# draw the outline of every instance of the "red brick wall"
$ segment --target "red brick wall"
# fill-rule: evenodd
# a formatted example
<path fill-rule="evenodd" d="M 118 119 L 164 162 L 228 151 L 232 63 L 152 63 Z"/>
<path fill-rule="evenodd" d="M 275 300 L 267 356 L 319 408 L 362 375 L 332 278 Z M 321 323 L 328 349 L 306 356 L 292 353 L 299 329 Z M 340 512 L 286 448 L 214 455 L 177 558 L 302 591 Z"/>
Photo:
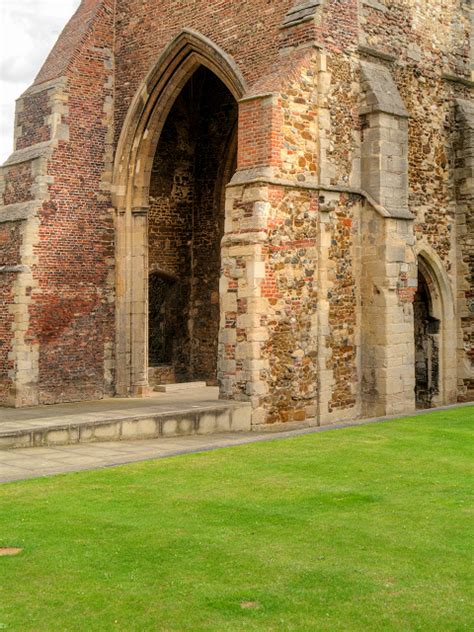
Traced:
<path fill-rule="evenodd" d="M 359 0 L 325 0 L 323 7 L 323 13 L 320 28 L 316 28 L 316 41 L 323 42 L 326 50 L 337 53 L 346 52 L 344 53 L 352 52 L 357 48 L 358 42 L 358 18 Z"/>
<path fill-rule="evenodd" d="M 280 26 L 288 9 L 293 5 L 294 0 L 244 0 L 224 2 L 220 0 L 172 0 L 168 2 L 156 2 L 152 0 L 117 0 L 116 34 L 117 72 L 116 133 L 119 133 L 131 100 L 148 70 L 155 64 L 160 53 L 183 27 L 195 29 L 224 49 L 235 61 L 250 85 L 255 83 L 268 72 L 272 65 L 278 62 Z"/>
<path fill-rule="evenodd" d="M 276 166 L 281 162 L 282 125 L 281 112 L 281 103 L 274 104 L 272 99 L 255 99 L 241 103 L 239 111 L 239 121 L 238 164 L 239 169 L 244 169 L 267 165 Z"/>
<path fill-rule="evenodd" d="M 102 10 L 102 5 L 106 4 L 111 6 L 110 0 L 83 0 L 78 9 L 66 26 L 43 66 L 35 79 L 35 84 L 40 84 L 53 79 L 66 75 L 68 70 L 73 64 L 81 47 L 81 43 L 89 36 L 89 32 L 98 12 Z"/>
<path fill-rule="evenodd" d="M 30 332 L 39 339 L 40 401 L 44 403 L 101 397 L 104 393 L 104 370 L 105 348 L 113 342 L 114 309 L 107 280 L 114 259 L 114 236 L 109 193 L 101 191 L 104 172 L 107 167 L 105 153 L 109 121 L 103 107 L 113 93 L 111 56 L 112 44 L 112 11 L 106 2 L 99 10 L 96 19 L 75 58 L 67 89 L 69 114 L 62 119 L 69 127 L 69 142 L 60 141 L 49 163 L 48 173 L 55 179 L 49 187 L 49 201 L 43 204 L 40 214 L 39 245 L 34 249 L 39 261 L 34 275 L 39 285 L 30 314 Z"/>

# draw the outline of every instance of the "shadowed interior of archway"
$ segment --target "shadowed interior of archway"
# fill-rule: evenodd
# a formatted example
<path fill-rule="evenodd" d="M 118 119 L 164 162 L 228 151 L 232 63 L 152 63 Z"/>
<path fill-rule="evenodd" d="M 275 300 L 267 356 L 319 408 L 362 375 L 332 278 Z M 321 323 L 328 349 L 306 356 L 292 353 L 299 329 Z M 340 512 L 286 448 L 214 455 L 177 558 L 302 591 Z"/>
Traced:
<path fill-rule="evenodd" d="M 224 190 L 236 168 L 235 134 L 237 121 L 237 102 L 225 85 L 209 70 L 201 66 L 190 78 L 173 105 L 162 131 L 154 159 L 150 185 L 149 238 L 149 367 L 161 367 L 160 381 L 206 380 L 210 384 L 216 383 L 217 351 L 220 312 L 219 307 L 219 282 L 221 263 L 220 246 L 224 231 Z"/>
<path fill-rule="evenodd" d="M 415 296 L 414 309 L 415 355 L 415 368 L 416 384 L 415 391 L 417 408 L 430 408 L 433 404 L 433 397 L 439 394 L 440 382 L 440 320 L 434 317 L 429 285 L 422 272 L 418 272 L 418 289 Z"/>

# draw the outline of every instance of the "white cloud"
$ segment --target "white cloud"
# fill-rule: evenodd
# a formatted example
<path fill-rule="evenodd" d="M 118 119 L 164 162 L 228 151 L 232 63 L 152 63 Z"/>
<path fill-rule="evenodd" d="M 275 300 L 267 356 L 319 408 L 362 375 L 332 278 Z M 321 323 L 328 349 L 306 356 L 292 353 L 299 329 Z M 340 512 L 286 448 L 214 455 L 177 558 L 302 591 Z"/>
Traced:
<path fill-rule="evenodd" d="M 14 102 L 31 84 L 61 31 L 80 3 L 80 0 L 0 0 L 0 164 L 7 158 L 13 148 Z"/>

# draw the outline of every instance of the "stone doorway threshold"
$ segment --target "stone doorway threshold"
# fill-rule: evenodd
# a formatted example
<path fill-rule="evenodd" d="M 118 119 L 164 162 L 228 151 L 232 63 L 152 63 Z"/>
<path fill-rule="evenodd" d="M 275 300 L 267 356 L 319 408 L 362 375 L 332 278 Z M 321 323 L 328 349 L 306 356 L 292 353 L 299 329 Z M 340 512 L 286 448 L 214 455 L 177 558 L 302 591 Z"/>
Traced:
<path fill-rule="evenodd" d="M 231 402 L 218 399 L 218 389 L 214 387 L 202 387 L 172 393 L 157 393 L 147 399 L 119 399 L 113 398 L 92 402 L 84 402 L 18 409 L 0 408 L 0 449 L 39 447 L 110 441 L 133 440 L 228 432 L 244 432 L 250 430 L 250 405 L 246 402 Z"/>

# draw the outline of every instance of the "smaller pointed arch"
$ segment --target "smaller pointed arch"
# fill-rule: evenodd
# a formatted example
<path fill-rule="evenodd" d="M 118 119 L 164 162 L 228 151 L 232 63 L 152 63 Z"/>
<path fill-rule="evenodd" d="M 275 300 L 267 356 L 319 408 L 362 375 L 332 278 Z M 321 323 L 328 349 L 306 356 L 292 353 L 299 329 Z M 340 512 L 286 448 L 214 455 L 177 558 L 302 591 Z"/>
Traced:
<path fill-rule="evenodd" d="M 244 97 L 247 92 L 247 86 L 244 77 L 234 60 L 222 49 L 202 34 L 191 29 L 183 29 L 165 49 L 138 89 L 128 111 L 119 140 L 115 159 L 113 185 L 114 206 L 119 209 L 130 209 L 146 207 L 150 169 L 161 131 L 171 108 L 178 95 L 190 77 L 200 66 L 204 66 L 214 73 L 226 86 L 237 101 Z"/>
<path fill-rule="evenodd" d="M 450 280 L 441 260 L 434 250 L 426 242 L 418 246 L 417 253 L 419 286 L 415 299 L 415 366 L 417 387 L 417 403 L 423 407 L 429 407 L 456 402 L 457 364 L 456 355 L 457 339 L 456 334 L 454 300 Z"/>
<path fill-rule="evenodd" d="M 443 265 L 439 257 L 430 246 L 423 244 L 417 250 L 419 270 L 424 276 L 433 293 L 432 299 L 434 302 L 433 308 L 436 312 L 437 316 L 449 319 L 452 319 L 454 315 L 454 299 L 449 278 Z"/>

